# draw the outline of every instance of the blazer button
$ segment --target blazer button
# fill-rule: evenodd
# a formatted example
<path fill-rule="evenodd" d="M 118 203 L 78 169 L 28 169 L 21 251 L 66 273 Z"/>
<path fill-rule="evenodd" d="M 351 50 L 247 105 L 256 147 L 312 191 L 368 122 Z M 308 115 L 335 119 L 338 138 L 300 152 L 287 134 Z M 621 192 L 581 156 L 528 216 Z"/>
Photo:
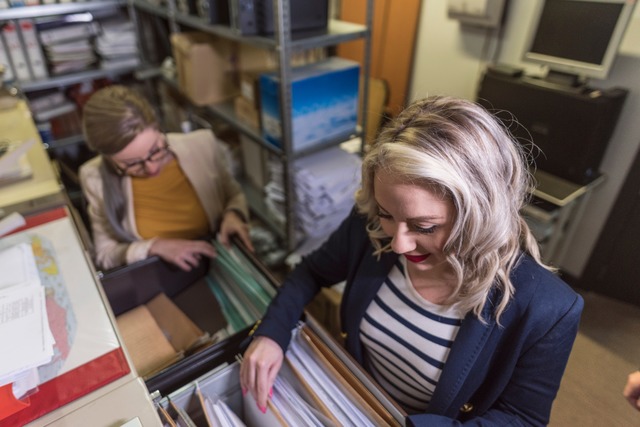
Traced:
<path fill-rule="evenodd" d="M 340 335 L 342 339 L 346 339 L 347 337 L 347 333 L 345 332 L 341 332 Z"/>
<path fill-rule="evenodd" d="M 464 413 L 468 413 L 471 412 L 474 408 L 473 404 L 469 402 L 466 403 L 461 406 L 460 411 Z"/>

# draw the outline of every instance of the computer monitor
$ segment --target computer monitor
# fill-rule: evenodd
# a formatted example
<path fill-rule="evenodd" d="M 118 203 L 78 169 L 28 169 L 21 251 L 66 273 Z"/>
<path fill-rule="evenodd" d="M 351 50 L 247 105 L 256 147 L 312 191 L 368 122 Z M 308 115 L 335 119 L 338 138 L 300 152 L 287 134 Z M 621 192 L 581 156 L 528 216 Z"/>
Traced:
<path fill-rule="evenodd" d="M 535 20 L 525 49 L 524 60 L 542 64 L 548 67 L 549 72 L 574 76 L 577 82 L 583 81 L 589 78 L 603 79 L 607 77 L 632 14 L 636 0 L 543 0 L 538 6 Z"/>

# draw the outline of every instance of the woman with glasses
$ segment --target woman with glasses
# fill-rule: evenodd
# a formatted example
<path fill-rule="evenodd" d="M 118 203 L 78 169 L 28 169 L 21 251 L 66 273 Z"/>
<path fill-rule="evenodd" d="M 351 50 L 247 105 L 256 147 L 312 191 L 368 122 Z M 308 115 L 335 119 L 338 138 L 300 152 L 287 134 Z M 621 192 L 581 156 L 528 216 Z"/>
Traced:
<path fill-rule="evenodd" d="M 104 270 L 138 261 L 156 255 L 186 271 L 196 266 L 202 257 L 216 257 L 215 249 L 209 242 L 200 238 L 219 232 L 221 243 L 228 245 L 230 236 L 236 234 L 248 248 L 252 249 L 248 232 L 246 200 L 238 184 L 229 173 L 221 148 L 210 130 L 200 130 L 185 134 L 161 132 L 155 113 L 148 101 L 132 90 L 124 86 L 114 85 L 98 90 L 83 107 L 83 130 L 87 146 L 100 154 L 80 167 L 81 185 L 88 202 L 97 266 Z"/>

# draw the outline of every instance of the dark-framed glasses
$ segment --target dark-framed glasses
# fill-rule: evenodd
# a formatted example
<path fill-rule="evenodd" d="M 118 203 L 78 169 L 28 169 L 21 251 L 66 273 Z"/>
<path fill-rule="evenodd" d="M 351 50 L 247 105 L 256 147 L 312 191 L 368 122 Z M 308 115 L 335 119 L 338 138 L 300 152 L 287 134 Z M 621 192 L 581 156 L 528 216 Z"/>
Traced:
<path fill-rule="evenodd" d="M 153 163 L 157 163 L 162 161 L 173 154 L 168 143 L 164 142 L 162 146 L 152 149 L 147 156 L 143 159 L 131 162 L 128 162 L 121 166 L 116 164 L 117 167 L 122 174 L 139 175 L 146 173 L 146 165 L 148 162 Z"/>

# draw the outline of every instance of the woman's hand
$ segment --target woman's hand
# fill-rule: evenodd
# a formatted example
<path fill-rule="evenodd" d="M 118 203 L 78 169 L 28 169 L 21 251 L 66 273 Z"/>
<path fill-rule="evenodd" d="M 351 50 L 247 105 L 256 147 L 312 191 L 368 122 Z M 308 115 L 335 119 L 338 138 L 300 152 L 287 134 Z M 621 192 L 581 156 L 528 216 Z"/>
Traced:
<path fill-rule="evenodd" d="M 640 410 L 640 371 L 636 371 L 630 374 L 629 374 L 627 383 L 623 391 L 624 396 L 635 409 Z"/>
<path fill-rule="evenodd" d="M 224 216 L 220 228 L 220 241 L 225 247 L 230 248 L 230 239 L 232 235 L 236 234 L 247 248 L 249 250 L 253 253 L 254 249 L 249 236 L 249 225 L 241 218 L 239 214 L 232 210 L 228 210 Z"/>
<path fill-rule="evenodd" d="M 266 413 L 267 399 L 271 396 L 273 384 L 283 362 L 284 356 L 283 351 L 279 345 L 272 339 L 263 336 L 259 336 L 254 338 L 247 350 L 244 354 L 240 372 L 240 380 L 243 394 L 250 392 L 254 397 L 260 410 Z"/>
<path fill-rule="evenodd" d="M 157 255 L 164 260 L 177 266 L 184 271 L 189 271 L 198 265 L 203 256 L 211 258 L 215 258 L 217 254 L 215 249 L 211 243 L 201 240 L 173 239 L 167 239 L 157 238 L 152 244 L 149 250 L 149 255 Z"/>

